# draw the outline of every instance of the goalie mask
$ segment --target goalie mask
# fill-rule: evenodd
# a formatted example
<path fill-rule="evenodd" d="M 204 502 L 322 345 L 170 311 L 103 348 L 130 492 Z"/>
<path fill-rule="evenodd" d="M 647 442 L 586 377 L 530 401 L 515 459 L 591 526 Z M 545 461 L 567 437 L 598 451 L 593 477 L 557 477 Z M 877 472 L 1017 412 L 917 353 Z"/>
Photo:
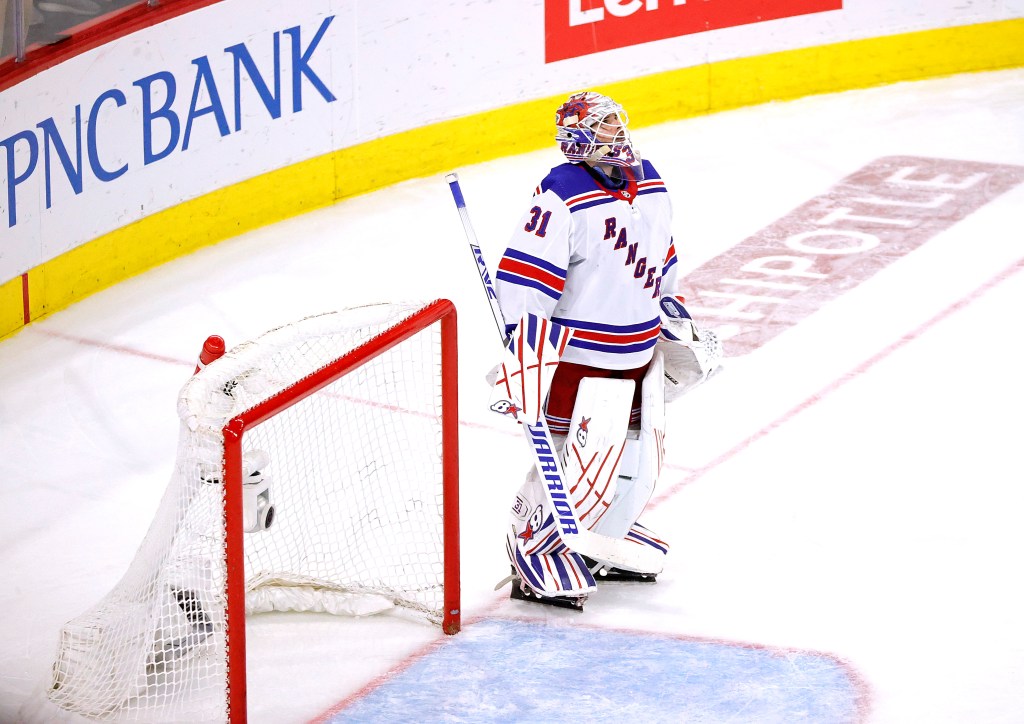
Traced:
<path fill-rule="evenodd" d="M 606 96 L 595 92 L 582 92 L 571 96 L 556 111 L 556 134 L 555 139 L 566 158 L 573 163 L 586 163 L 592 166 L 600 164 L 631 169 L 637 180 L 643 179 L 640 155 L 633 149 L 627 125 L 628 117 L 622 106 Z"/>

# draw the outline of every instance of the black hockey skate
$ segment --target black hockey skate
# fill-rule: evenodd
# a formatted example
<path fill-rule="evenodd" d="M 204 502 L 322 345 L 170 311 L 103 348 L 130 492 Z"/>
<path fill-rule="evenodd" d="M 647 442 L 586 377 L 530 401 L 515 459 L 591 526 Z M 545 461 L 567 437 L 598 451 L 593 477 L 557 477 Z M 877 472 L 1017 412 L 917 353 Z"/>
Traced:
<path fill-rule="evenodd" d="M 540 596 L 529 587 L 524 584 L 517 578 L 513 582 L 510 599 L 519 600 L 547 605 L 579 611 L 583 610 L 584 603 L 587 597 L 583 596 L 572 597 L 564 596 Z"/>
<path fill-rule="evenodd" d="M 656 582 L 657 574 L 651 573 L 643 573 L 625 570 L 605 565 L 583 555 L 584 561 L 598 583 L 605 582 L 637 582 L 652 583 Z"/>
<path fill-rule="evenodd" d="M 530 587 L 523 583 L 522 579 L 518 576 L 513 568 L 512 574 L 497 585 L 496 590 L 508 582 L 512 583 L 510 598 L 514 600 L 518 600 L 574 610 L 581 611 L 587 598 L 586 595 L 572 597 L 568 596 L 540 596 Z"/>

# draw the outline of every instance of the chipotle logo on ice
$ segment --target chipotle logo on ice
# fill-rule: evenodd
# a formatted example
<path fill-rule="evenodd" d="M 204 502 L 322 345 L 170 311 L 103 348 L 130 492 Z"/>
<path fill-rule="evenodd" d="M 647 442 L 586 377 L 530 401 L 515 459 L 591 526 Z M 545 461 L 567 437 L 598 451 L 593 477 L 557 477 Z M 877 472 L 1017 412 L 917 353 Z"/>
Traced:
<path fill-rule="evenodd" d="M 807 14 L 842 9 L 842 0 L 545 0 L 545 63 L 682 35 Z"/>

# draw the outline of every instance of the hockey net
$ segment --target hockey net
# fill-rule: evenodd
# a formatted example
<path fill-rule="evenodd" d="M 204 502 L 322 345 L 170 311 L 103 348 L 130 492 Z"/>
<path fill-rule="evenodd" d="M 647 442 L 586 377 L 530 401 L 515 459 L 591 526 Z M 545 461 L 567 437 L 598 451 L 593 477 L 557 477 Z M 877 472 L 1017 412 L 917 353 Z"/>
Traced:
<path fill-rule="evenodd" d="M 47 705 L 90 719 L 157 721 L 245 721 L 245 614 L 268 610 L 313 611 L 360 615 L 399 606 L 455 633 L 459 628 L 456 341 L 454 305 L 444 299 L 427 304 L 381 304 L 311 317 L 276 329 L 234 348 L 190 378 L 179 396 L 180 440 L 174 473 L 148 534 L 123 579 L 100 603 L 63 627 Z"/>

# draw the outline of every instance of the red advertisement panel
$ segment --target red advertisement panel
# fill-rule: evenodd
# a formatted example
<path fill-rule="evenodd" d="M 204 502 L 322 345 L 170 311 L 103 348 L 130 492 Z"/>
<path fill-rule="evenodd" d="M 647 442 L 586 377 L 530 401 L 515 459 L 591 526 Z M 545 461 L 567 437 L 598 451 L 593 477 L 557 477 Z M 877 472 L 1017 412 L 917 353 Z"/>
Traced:
<path fill-rule="evenodd" d="M 842 0 L 545 0 L 545 61 L 550 62 L 677 36 L 842 8 Z"/>

